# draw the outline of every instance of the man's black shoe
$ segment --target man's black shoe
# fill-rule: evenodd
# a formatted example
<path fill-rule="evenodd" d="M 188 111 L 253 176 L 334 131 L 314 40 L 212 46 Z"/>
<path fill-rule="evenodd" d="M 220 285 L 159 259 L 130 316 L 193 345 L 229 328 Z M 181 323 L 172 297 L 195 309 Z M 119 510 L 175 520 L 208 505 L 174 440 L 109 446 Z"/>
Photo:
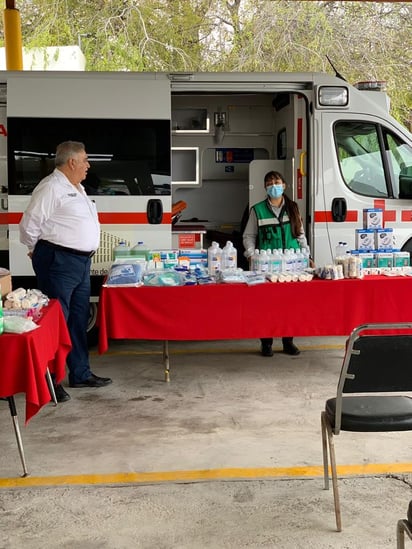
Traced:
<path fill-rule="evenodd" d="M 296 356 L 300 354 L 300 350 L 298 348 L 294 343 L 290 342 L 286 343 L 283 343 L 283 351 L 284 353 L 292 356 Z"/>
<path fill-rule="evenodd" d="M 65 391 L 61 384 L 58 384 L 54 386 L 55 396 L 56 394 L 56 399 L 58 403 L 62 403 L 67 401 L 71 399 L 70 395 Z"/>
<path fill-rule="evenodd" d="M 262 356 L 267 357 L 271 357 L 273 356 L 273 352 L 272 345 L 267 343 L 262 343 L 261 348 L 261 352 Z"/>
<path fill-rule="evenodd" d="M 100 387 L 103 387 L 112 383 L 112 380 L 109 378 L 99 377 L 92 373 L 90 377 L 87 379 L 79 383 L 70 383 L 70 387 L 73 388 Z"/>

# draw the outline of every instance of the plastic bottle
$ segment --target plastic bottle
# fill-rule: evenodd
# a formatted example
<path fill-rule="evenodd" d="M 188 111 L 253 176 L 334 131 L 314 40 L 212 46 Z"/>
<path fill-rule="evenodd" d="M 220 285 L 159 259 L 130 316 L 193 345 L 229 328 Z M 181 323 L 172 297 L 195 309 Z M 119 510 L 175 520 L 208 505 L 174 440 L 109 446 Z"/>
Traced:
<path fill-rule="evenodd" d="M 260 270 L 260 264 L 259 260 L 260 258 L 260 254 L 259 249 L 255 249 L 255 250 L 251 257 L 250 264 L 250 270 L 253 271 L 259 272 Z"/>
<path fill-rule="evenodd" d="M 267 249 L 266 252 L 268 263 L 268 265 L 267 272 L 270 273 L 272 272 L 272 253 L 271 249 Z"/>
<path fill-rule="evenodd" d="M 227 240 L 226 244 L 222 250 L 222 270 L 229 269 L 237 269 L 237 251 L 232 242 Z"/>
<path fill-rule="evenodd" d="M 283 269 L 285 273 L 292 274 L 294 271 L 295 263 L 295 259 L 294 255 L 290 249 L 286 249 L 284 252 L 284 259 L 283 263 L 284 269 Z"/>
<path fill-rule="evenodd" d="M 222 250 L 217 242 L 213 241 L 211 245 L 208 249 L 208 270 L 210 275 L 215 275 L 217 271 L 220 271 L 222 267 L 221 262 L 222 264 Z"/>
<path fill-rule="evenodd" d="M 259 271 L 263 273 L 265 273 L 269 271 L 269 262 L 267 252 L 266 250 L 261 250 L 259 256 Z"/>
<path fill-rule="evenodd" d="M 149 251 L 147 247 L 145 245 L 143 241 L 140 241 L 131 249 L 130 253 L 134 258 L 145 261 L 149 260 L 148 255 Z"/>
<path fill-rule="evenodd" d="M 278 273 L 282 272 L 282 251 L 277 249 L 272 250 L 271 259 L 271 267 L 270 271 L 273 273 Z"/>
<path fill-rule="evenodd" d="M 335 256 L 335 260 L 339 258 L 344 258 L 349 251 L 348 244 L 345 242 L 339 242 L 337 246 L 336 245 Z"/>
<path fill-rule="evenodd" d="M 112 253 L 113 260 L 124 257 L 130 255 L 130 248 L 126 243 L 124 240 L 120 241 L 118 245 L 113 248 L 113 255 Z"/>
<path fill-rule="evenodd" d="M 310 253 L 308 248 L 302 248 L 301 251 L 303 259 L 302 262 L 302 269 L 304 270 L 310 267 Z"/>
<path fill-rule="evenodd" d="M 304 256 L 301 250 L 299 249 L 295 251 L 295 271 L 296 273 L 300 273 L 303 271 L 304 267 Z"/>

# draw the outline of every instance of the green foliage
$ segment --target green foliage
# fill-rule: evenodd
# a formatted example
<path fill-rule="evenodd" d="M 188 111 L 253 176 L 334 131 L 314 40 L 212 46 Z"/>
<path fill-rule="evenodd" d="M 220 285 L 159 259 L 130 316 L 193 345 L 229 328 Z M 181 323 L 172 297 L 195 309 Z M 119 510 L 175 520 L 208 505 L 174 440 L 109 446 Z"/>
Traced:
<path fill-rule="evenodd" d="M 327 55 L 339 71 L 349 82 L 373 79 L 386 80 L 392 103 L 392 114 L 405 125 L 409 122 L 412 105 L 412 39 L 412 4 L 407 2 L 345 2 L 274 0 L 90 0 L 84 3 L 73 0 L 17 0 L 16 4 L 21 13 L 23 44 L 27 47 L 33 47 L 80 44 L 87 60 L 87 70 L 102 71 L 321 71 L 332 72 Z"/>

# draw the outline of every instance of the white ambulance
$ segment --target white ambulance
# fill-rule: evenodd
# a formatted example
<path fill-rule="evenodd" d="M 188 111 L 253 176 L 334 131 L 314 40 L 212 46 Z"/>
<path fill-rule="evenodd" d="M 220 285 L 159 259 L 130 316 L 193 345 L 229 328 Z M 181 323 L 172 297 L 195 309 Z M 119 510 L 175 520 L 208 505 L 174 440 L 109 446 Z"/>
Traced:
<path fill-rule="evenodd" d="M 0 266 L 10 265 L 15 285 L 33 287 L 33 273 L 25 248 L 19 242 L 18 224 L 34 187 L 53 168 L 55 145 L 69 139 L 85 142 L 91 165 L 85 186 L 96 202 L 102 227 L 101 245 L 92 263 L 94 298 L 98 296 L 101 280 L 110 263 L 112 248 L 123 238 L 131 246 L 142 240 L 148 248 L 167 249 L 183 244 L 204 245 L 217 238 L 232 240 L 241 248 L 240 224 L 244 211 L 264 196 L 263 177 L 268 170 L 275 169 L 283 173 L 288 184 L 287 193 L 299 203 L 313 257 L 318 265 L 330 263 L 339 240 L 355 247 L 355 230 L 362 227 L 363 209 L 383 208 L 385 226 L 394 229 L 396 248 L 412 251 L 412 136 L 389 115 L 387 94 L 371 89 L 361 90 L 334 76 L 318 73 L 111 73 L 24 71 L 19 72 L 0 72 L 0 187 L 0 245 L 6 257 L 0 258 Z M 185 205 L 177 216 L 173 206 L 177 204 Z"/>

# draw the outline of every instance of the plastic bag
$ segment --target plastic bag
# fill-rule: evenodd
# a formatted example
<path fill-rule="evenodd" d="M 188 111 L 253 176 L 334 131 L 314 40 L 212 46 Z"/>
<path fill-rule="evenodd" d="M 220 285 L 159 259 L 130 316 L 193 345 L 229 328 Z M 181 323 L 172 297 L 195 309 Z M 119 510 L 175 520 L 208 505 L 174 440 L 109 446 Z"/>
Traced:
<path fill-rule="evenodd" d="M 180 286 L 184 285 L 184 274 L 180 272 L 172 270 L 166 270 L 162 271 L 157 271 L 149 272 L 145 273 L 144 278 L 144 286 Z"/>
<path fill-rule="evenodd" d="M 39 327 L 39 326 L 30 319 L 19 316 L 8 316 L 6 313 L 4 316 L 4 333 L 10 333 L 19 334 L 31 331 Z"/>
<path fill-rule="evenodd" d="M 136 261 L 132 263 L 116 263 L 111 266 L 105 285 L 106 286 L 138 286 L 142 284 L 142 265 Z"/>

